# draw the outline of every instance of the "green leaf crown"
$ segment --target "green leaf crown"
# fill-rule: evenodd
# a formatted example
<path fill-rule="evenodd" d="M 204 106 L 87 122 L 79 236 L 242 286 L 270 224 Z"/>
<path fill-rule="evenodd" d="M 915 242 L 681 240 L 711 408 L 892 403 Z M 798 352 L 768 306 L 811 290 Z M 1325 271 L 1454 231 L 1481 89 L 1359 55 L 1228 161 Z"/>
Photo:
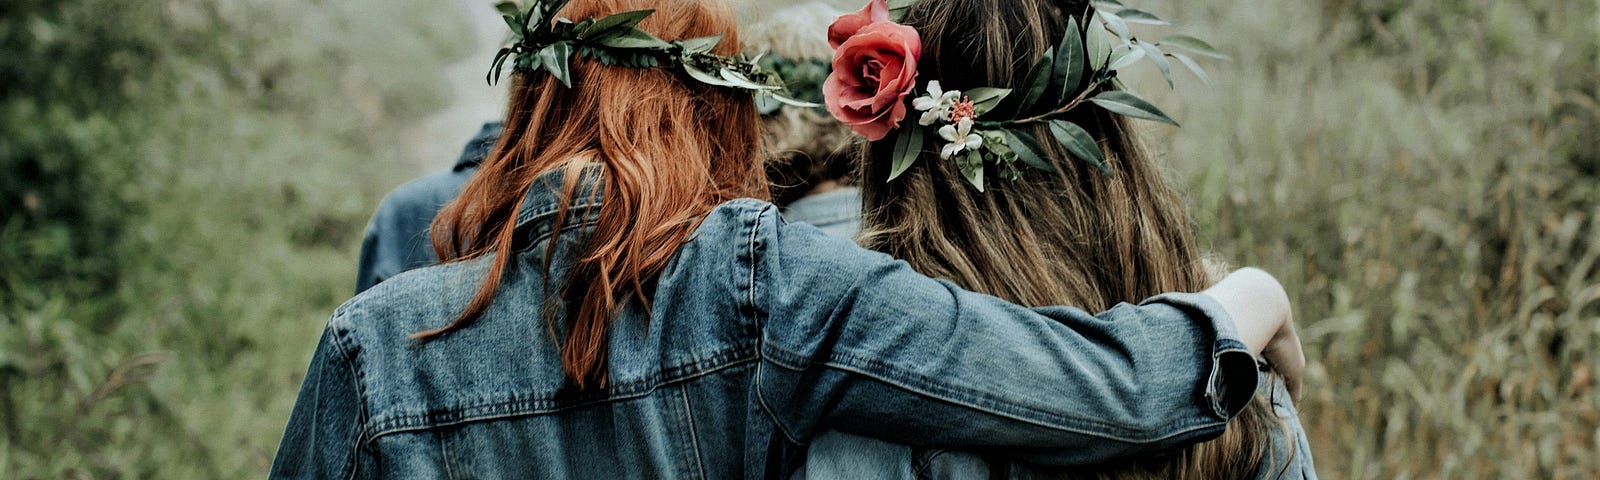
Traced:
<path fill-rule="evenodd" d="M 762 56 L 757 63 L 762 67 L 775 73 L 784 80 L 788 98 L 807 103 L 810 108 L 821 108 L 824 100 L 823 85 L 827 77 L 831 72 L 831 60 L 815 58 L 793 59 L 777 54 L 768 54 Z M 784 104 L 768 96 L 757 96 L 758 108 L 763 115 L 770 115 L 778 111 Z"/>
<path fill-rule="evenodd" d="M 1064 118 L 1080 106 L 1092 105 L 1123 116 L 1178 125 L 1175 120 L 1150 103 L 1125 90 L 1116 73 L 1145 59 L 1154 63 L 1172 87 L 1172 61 L 1178 62 L 1209 86 L 1210 79 L 1190 55 L 1228 59 L 1205 41 L 1185 35 L 1170 36 L 1154 43 L 1134 36 L 1128 24 L 1166 26 L 1172 23 L 1146 11 L 1130 8 L 1115 0 L 1093 0 L 1082 28 L 1076 18 L 1070 19 L 1059 44 L 1046 50 L 1027 72 L 1024 91 L 1001 88 L 976 88 L 965 91 L 941 91 L 937 79 L 925 83 L 927 94 L 912 101 L 921 118 L 910 114 L 896 136 L 889 180 L 895 179 L 909 168 L 922 154 L 927 128 L 943 122 L 936 132 L 948 143 L 939 151 L 942 158 L 955 160 L 966 180 L 981 192 L 984 188 L 984 163 L 994 163 L 1008 179 L 1020 178 L 1017 162 L 1046 171 L 1055 171 L 1038 139 L 1020 127 L 1043 125 L 1068 152 L 1107 174 L 1112 173 L 1097 140 L 1086 129 Z M 1003 99 L 1021 94 L 1014 118 L 985 118 Z M 890 17 L 898 20 L 916 0 L 889 0 Z M 1055 105 L 1044 112 L 1024 116 L 1021 112 L 1039 112 L 1044 105 Z M 1114 84 L 1118 89 L 1099 91 L 1105 84 Z"/>
<path fill-rule="evenodd" d="M 819 105 L 795 99 L 788 91 L 781 76 L 759 63 L 760 58 L 751 59 L 744 56 L 727 57 L 709 53 L 722 39 L 722 35 L 666 41 L 638 28 L 638 24 L 653 14 L 654 10 L 631 11 L 576 22 L 556 15 L 570 0 L 532 0 L 525 9 L 512 2 L 503 2 L 495 5 L 512 32 L 511 45 L 498 50 L 486 79 L 493 86 L 501 76 L 508 60 L 515 71 L 531 74 L 547 71 L 567 87 L 571 87 L 571 56 L 577 55 L 611 66 L 638 68 L 677 68 L 694 80 L 709 85 L 750 91 L 762 100 L 803 107 L 815 107 Z"/>

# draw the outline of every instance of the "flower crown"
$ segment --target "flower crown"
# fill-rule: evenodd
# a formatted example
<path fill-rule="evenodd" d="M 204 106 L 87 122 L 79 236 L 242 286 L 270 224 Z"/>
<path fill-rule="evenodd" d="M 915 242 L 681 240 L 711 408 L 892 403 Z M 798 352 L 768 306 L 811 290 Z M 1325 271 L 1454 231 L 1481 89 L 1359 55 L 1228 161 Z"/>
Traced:
<path fill-rule="evenodd" d="M 655 10 L 638 10 L 575 22 L 555 15 L 570 0 L 532 0 L 525 10 L 512 1 L 495 5 L 512 31 L 511 45 L 500 49 L 493 60 L 486 80 L 492 85 L 498 80 L 507 61 L 511 61 L 513 70 L 531 74 L 547 71 L 567 87 L 571 88 L 570 61 L 574 54 L 600 62 L 605 65 L 638 68 L 666 67 L 679 69 L 696 81 L 709 85 L 750 91 L 762 100 L 802 107 L 816 107 L 821 105 L 799 100 L 788 92 L 781 76 L 759 63 L 760 58 L 750 59 L 743 56 L 727 57 L 709 53 L 722 39 L 723 35 L 666 41 L 638 28 L 638 24 L 653 14 Z"/>
<path fill-rule="evenodd" d="M 881 140 L 897 129 L 889 181 L 904 173 L 924 151 L 926 129 L 940 124 L 935 133 L 946 142 L 939 150 L 940 158 L 955 161 L 967 181 L 983 192 L 985 162 L 994 164 L 1010 179 L 1020 178 L 1017 161 L 1045 171 L 1055 171 L 1039 141 L 1021 127 L 1043 124 L 1069 153 L 1108 174 L 1110 170 L 1096 139 L 1084 128 L 1064 118 L 1077 107 L 1090 104 L 1120 115 L 1178 125 L 1176 121 L 1148 102 L 1122 88 L 1117 72 L 1143 59 L 1152 60 L 1172 86 L 1171 57 L 1209 84 L 1207 75 L 1188 54 L 1164 50 L 1172 46 L 1200 56 L 1227 58 L 1201 39 L 1179 35 L 1148 43 L 1132 35 L 1128 24 L 1171 25 L 1158 16 L 1111 0 L 1091 1 L 1089 20 L 1081 29 L 1076 17 L 1069 20 L 1059 44 L 1046 50 L 1027 72 L 1024 91 L 990 87 L 946 91 L 936 79 L 925 83 L 925 95 L 911 99 L 909 107 L 922 113 L 913 125 L 907 118 L 907 98 L 917 89 L 917 65 L 923 47 L 916 29 L 895 22 L 916 0 L 872 0 L 862 11 L 840 16 L 829 28 L 829 40 L 835 51 L 832 71 L 824 86 L 826 107 L 834 116 L 871 141 Z M 1010 117 L 1003 118 L 993 109 L 1015 94 L 1020 96 Z M 1089 96 L 1108 83 L 1119 87 Z"/>
<path fill-rule="evenodd" d="M 794 59 L 778 54 L 768 54 L 762 56 L 757 62 L 762 68 L 775 73 L 784 80 L 788 98 L 807 103 L 809 108 L 822 108 L 824 99 L 822 85 L 831 72 L 831 64 L 829 60 L 812 58 Z M 770 115 L 776 113 L 784 104 L 767 96 L 758 96 L 756 100 L 758 109 L 762 115 Z"/>

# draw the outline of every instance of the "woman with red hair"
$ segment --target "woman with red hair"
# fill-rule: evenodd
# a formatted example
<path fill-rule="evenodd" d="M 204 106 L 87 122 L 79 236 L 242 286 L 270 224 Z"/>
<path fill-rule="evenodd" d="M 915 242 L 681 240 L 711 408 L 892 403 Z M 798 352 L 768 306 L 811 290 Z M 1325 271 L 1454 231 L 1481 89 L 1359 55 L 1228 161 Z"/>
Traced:
<path fill-rule="evenodd" d="M 516 41 L 494 62 L 515 72 L 503 136 L 463 192 L 434 222 L 435 247 L 444 263 L 394 276 L 344 304 L 331 317 L 315 353 L 273 467 L 274 478 L 768 478 L 788 475 L 801 465 L 811 434 L 845 424 L 855 432 L 934 445 L 1014 445 L 1035 452 L 1072 451 L 1071 461 L 1093 461 L 1182 446 L 1217 435 L 1255 391 L 1255 355 L 1269 347 L 1298 356 L 1282 286 L 1259 270 L 1234 274 L 1202 293 L 1168 293 L 1094 314 L 1066 306 L 1026 308 L 918 274 L 904 263 L 800 224 L 786 224 L 769 202 L 760 159 L 758 114 L 750 92 L 780 92 L 771 77 L 737 53 L 733 18 L 724 4 L 706 0 L 541 0 L 526 10 L 504 7 Z"/>

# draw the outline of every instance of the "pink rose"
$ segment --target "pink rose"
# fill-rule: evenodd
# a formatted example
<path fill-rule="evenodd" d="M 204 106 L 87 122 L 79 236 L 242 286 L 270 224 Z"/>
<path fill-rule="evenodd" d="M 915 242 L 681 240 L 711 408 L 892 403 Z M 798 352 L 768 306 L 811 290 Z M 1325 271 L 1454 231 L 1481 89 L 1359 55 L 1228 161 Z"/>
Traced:
<path fill-rule="evenodd" d="M 868 5 L 858 12 L 839 16 L 828 29 L 828 37 L 831 48 L 837 49 L 849 38 L 865 27 L 874 23 L 890 21 L 888 8 L 885 0 L 871 0 Z"/>
<path fill-rule="evenodd" d="M 922 49 L 919 33 L 913 28 L 884 20 L 860 27 L 838 46 L 832 65 L 832 72 L 825 81 L 823 88 L 827 108 L 834 117 L 850 126 L 853 131 L 872 141 L 881 140 L 905 118 L 907 110 L 906 98 L 916 87 L 917 65 Z M 875 16 L 874 5 L 882 4 L 884 0 L 876 0 L 859 14 L 841 16 L 830 29 L 830 38 L 836 31 L 843 32 L 855 27 L 844 23 L 857 21 L 860 16 Z M 882 15 L 888 16 L 885 7 Z"/>

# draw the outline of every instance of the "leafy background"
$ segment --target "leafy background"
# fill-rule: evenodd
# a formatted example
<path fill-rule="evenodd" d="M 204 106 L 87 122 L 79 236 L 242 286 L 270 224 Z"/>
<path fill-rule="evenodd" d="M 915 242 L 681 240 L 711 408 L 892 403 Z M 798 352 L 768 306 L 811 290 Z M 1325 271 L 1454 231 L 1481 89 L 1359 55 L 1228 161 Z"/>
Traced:
<path fill-rule="evenodd" d="M 350 293 L 360 230 L 381 195 L 410 177 L 446 166 L 479 122 L 495 114 L 498 94 L 479 83 L 495 36 L 491 1 L 372 0 L 243 2 L 228 0 L 9 0 L 0 4 L 0 383 L 0 478 L 238 478 L 264 475 L 322 321 Z M 1138 5 L 1172 19 L 1234 56 L 1231 63 L 1208 62 L 1216 87 L 1181 80 L 1175 95 L 1148 70 L 1134 86 L 1186 125 L 1180 130 L 1151 124 L 1147 135 L 1189 198 L 1208 247 L 1239 263 L 1265 266 L 1290 286 L 1310 363 L 1303 409 L 1321 473 L 1328 478 L 1581 478 L 1600 470 L 1600 394 L 1595 387 L 1600 324 L 1600 125 L 1600 10 L 1588 1 L 1384 0 L 1154 0 Z M 752 19 L 787 1 L 746 0 L 740 9 Z"/>

